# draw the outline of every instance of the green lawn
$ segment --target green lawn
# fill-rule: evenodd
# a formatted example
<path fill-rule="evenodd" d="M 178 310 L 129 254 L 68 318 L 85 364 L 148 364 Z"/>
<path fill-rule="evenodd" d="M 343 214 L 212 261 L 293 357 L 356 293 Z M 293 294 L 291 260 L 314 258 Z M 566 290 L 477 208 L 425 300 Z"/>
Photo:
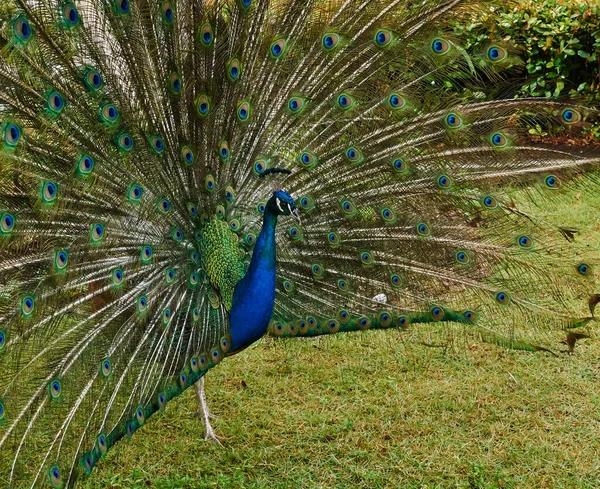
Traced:
<path fill-rule="evenodd" d="M 219 417 L 213 426 L 224 439 L 223 447 L 204 442 L 202 422 L 191 415 L 197 406 L 191 389 L 145 425 L 129 443 L 120 443 L 95 470 L 85 488 L 118 487 L 344 488 L 349 487 L 460 488 L 598 488 L 600 477 L 600 342 L 592 338 L 577 343 L 575 355 L 515 352 L 484 344 L 463 333 L 447 348 L 430 348 L 412 341 L 409 334 L 396 331 L 375 331 L 331 337 L 282 341 L 266 339 L 208 372 L 207 393 L 212 411 Z M 569 193 L 558 208 L 541 209 L 555 222 L 581 228 L 577 246 L 600 251 L 600 197 Z M 593 324 L 589 332 L 598 333 L 598 327 Z"/>

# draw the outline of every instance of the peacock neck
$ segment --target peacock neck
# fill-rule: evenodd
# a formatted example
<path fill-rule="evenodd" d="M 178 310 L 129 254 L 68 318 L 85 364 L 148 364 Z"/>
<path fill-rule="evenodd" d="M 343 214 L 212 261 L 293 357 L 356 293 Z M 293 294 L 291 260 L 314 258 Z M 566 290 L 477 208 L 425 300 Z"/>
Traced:
<path fill-rule="evenodd" d="M 262 337 L 266 331 L 272 314 L 275 298 L 276 276 L 276 251 L 275 230 L 277 222 L 277 213 L 273 206 L 268 204 L 265 210 L 261 232 L 256 242 L 250 264 L 246 275 L 237 284 L 234 292 L 233 303 L 230 313 L 231 354 L 236 353 L 245 348 Z"/>
<path fill-rule="evenodd" d="M 276 265 L 276 254 L 275 231 L 277 223 L 277 214 L 270 211 L 268 207 L 265 210 L 261 232 L 256 242 L 250 265 L 248 271 L 248 275 L 252 275 L 257 270 L 265 268 L 271 268 L 275 269 Z"/>

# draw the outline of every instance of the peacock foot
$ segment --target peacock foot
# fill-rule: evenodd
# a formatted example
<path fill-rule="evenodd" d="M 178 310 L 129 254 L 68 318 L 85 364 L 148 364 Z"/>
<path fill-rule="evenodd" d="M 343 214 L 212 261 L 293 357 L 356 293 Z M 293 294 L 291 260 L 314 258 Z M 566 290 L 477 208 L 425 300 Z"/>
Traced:
<path fill-rule="evenodd" d="M 209 424 L 206 428 L 205 435 L 204 439 L 209 442 L 219 444 L 217 445 L 222 446 L 221 439 L 222 441 L 222 437 L 218 436 L 214 431 L 210 425 Z"/>

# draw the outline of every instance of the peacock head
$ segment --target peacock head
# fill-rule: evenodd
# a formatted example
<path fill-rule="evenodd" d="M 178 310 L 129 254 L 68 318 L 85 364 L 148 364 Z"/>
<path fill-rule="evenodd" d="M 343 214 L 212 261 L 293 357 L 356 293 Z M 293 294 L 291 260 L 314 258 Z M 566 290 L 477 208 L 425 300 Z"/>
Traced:
<path fill-rule="evenodd" d="M 276 190 L 273 194 L 267 205 L 267 209 L 272 213 L 276 215 L 293 216 L 296 220 L 300 221 L 300 218 L 296 204 L 293 198 L 289 194 L 282 190 Z"/>

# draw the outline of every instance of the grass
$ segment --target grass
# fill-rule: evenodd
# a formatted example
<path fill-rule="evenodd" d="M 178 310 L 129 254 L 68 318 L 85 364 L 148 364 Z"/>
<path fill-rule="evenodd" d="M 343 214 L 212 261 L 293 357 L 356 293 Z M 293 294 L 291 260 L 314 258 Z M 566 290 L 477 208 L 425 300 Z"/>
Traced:
<path fill-rule="evenodd" d="M 397 331 L 375 331 L 329 337 L 280 341 L 267 338 L 215 368 L 207 377 L 207 393 L 211 409 L 219 418 L 212 426 L 224 437 L 223 448 L 203 441 L 203 422 L 191 415 L 197 406 L 191 389 L 154 417 L 127 443 L 120 443 L 94 471 L 83 487 L 239 488 L 597 488 L 600 475 L 600 342 L 590 339 L 578 342 L 575 355 L 514 352 L 480 343 L 469 335 L 461 335 L 447 348 L 426 348 Z M 541 209 L 555 224 L 568 223 L 582 229 L 578 247 L 600 250 L 600 197 L 571 191 L 559 207 Z"/>

